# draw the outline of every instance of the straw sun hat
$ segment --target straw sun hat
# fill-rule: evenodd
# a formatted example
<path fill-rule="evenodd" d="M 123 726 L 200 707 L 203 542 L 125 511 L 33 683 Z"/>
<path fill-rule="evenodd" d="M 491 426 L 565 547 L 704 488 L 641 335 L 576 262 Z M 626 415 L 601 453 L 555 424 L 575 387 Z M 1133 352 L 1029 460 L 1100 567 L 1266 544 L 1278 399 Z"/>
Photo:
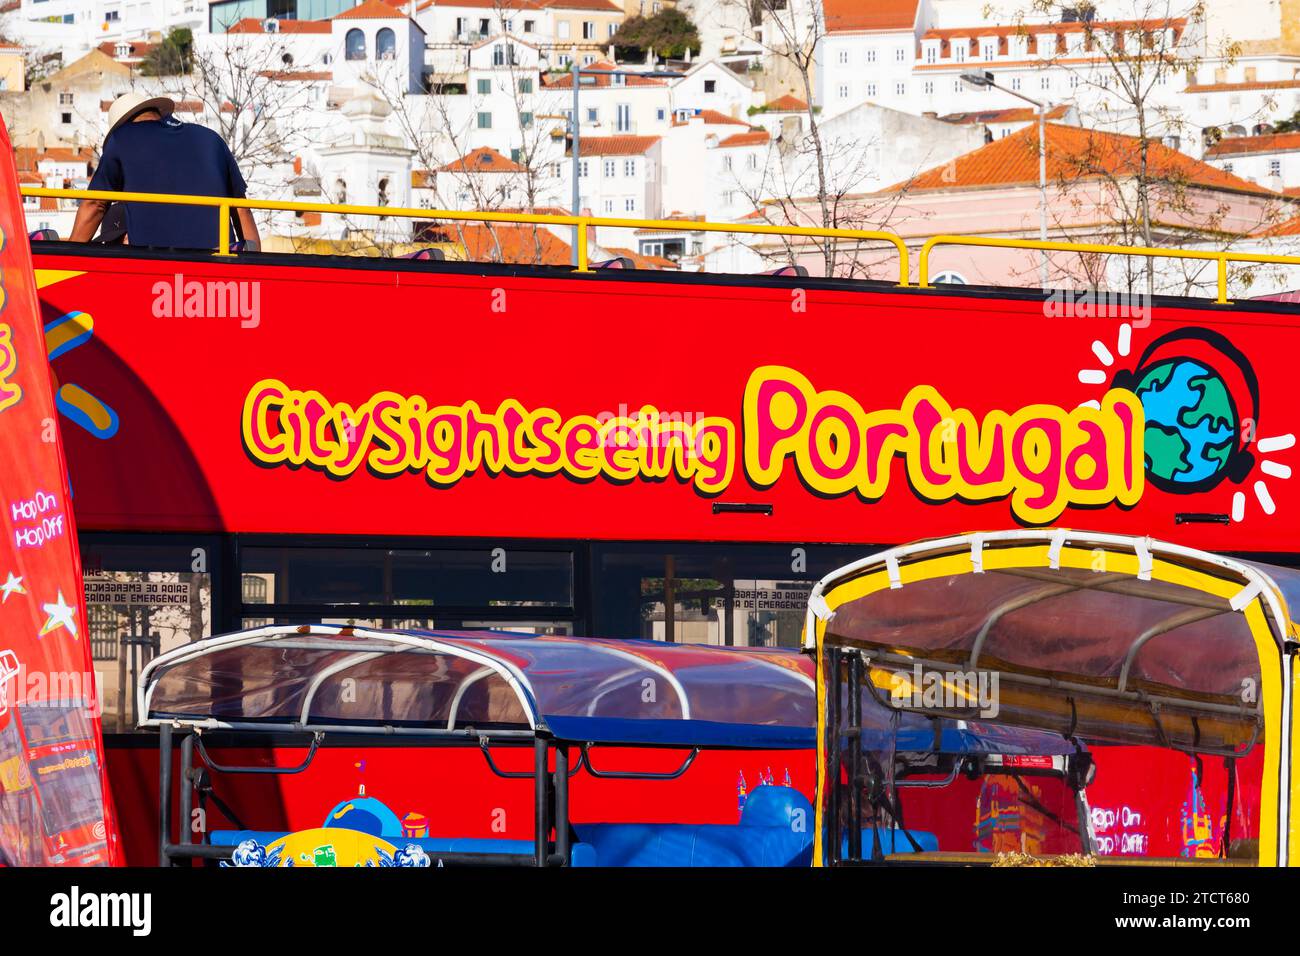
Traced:
<path fill-rule="evenodd" d="M 141 112 L 147 110 L 156 110 L 164 117 L 171 115 L 175 109 L 175 102 L 167 96 L 147 97 L 139 93 L 125 93 L 115 100 L 108 111 L 109 133 Z"/>

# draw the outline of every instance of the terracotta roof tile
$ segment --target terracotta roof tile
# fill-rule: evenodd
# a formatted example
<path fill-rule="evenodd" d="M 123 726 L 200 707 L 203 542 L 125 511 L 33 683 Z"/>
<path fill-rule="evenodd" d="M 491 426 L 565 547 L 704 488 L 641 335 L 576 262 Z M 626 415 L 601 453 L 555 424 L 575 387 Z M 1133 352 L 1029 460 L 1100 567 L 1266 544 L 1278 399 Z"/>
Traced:
<path fill-rule="evenodd" d="M 952 162 L 921 172 L 913 180 L 890 187 L 885 191 L 958 189 L 1038 184 L 1038 147 L 1036 126 L 1029 127 L 955 158 Z M 1046 127 L 1047 176 L 1053 183 L 1104 175 L 1123 178 L 1135 174 L 1140 140 L 1135 137 L 1050 123 Z M 1274 192 L 1157 143 L 1149 143 L 1148 161 L 1153 176 L 1179 178 L 1193 185 L 1275 196 Z"/>
<path fill-rule="evenodd" d="M 285 19 L 278 20 L 277 32 L 287 34 L 329 34 L 333 31 L 328 20 L 306 20 Z M 264 25 L 266 19 L 250 18 L 243 18 L 227 30 L 228 34 L 262 34 L 266 32 Z"/>
<path fill-rule="evenodd" d="M 406 15 L 394 6 L 380 0 L 365 0 L 361 4 L 336 15 L 331 19 L 405 19 Z"/>
<path fill-rule="evenodd" d="M 995 37 L 1004 40 L 1009 37 L 1047 35 L 1067 36 L 1073 34 L 1088 33 L 1092 35 L 1171 27 L 1175 30 L 1176 36 L 1180 36 L 1187 23 L 1185 18 L 1127 20 L 1093 21 L 1088 25 L 1078 22 L 1029 23 L 1008 25 L 980 24 L 952 28 L 932 29 L 921 35 L 923 39 L 940 39 L 945 41 L 958 38 L 973 39 Z"/>
<path fill-rule="evenodd" d="M 767 103 L 766 106 L 768 112 L 805 111 L 808 109 L 808 104 L 804 101 L 790 94 L 785 94 Z"/>
<path fill-rule="evenodd" d="M 156 43 L 137 41 L 107 41 L 96 46 L 99 51 L 116 60 L 142 59 L 161 44 Z M 118 43 L 125 43 L 129 48 L 129 52 L 120 56 L 117 52 Z"/>
<path fill-rule="evenodd" d="M 669 269 L 676 270 L 680 268 L 676 261 L 664 257 L 641 254 L 629 248 L 619 247 L 605 247 L 607 251 L 617 256 L 629 258 L 633 261 L 635 267 L 639 269 Z"/>
<path fill-rule="evenodd" d="M 539 8 L 601 11 L 623 13 L 624 7 L 609 0 L 536 0 Z"/>
<path fill-rule="evenodd" d="M 823 0 L 826 33 L 839 33 L 912 29 L 915 24 L 918 4 L 918 0 Z"/>
<path fill-rule="evenodd" d="M 1225 138 L 1206 150 L 1205 157 L 1214 158 L 1223 156 L 1300 150 L 1300 132 L 1231 137 Z"/>
<path fill-rule="evenodd" d="M 702 109 L 695 116 L 703 120 L 706 125 L 739 125 L 749 127 L 748 122 L 732 117 L 726 115 L 718 111 L 709 109 Z"/>
<path fill-rule="evenodd" d="M 36 170 L 39 162 L 47 160 L 62 162 L 79 162 L 94 163 L 94 151 L 88 147 L 77 149 L 62 147 L 50 147 L 42 150 L 32 147 L 16 147 L 14 151 L 16 168 L 21 171 L 26 170 Z"/>
<path fill-rule="evenodd" d="M 472 172 L 511 173 L 524 172 L 526 168 L 489 147 L 481 147 L 438 169 L 437 172 L 458 173 Z M 583 145 L 585 154 L 586 141 L 584 138 Z"/>
<path fill-rule="evenodd" d="M 598 137 L 583 136 L 580 141 L 580 156 L 585 157 L 613 155 L 640 155 L 645 153 L 661 140 L 659 136 L 614 135 Z"/>
<path fill-rule="evenodd" d="M 939 117 L 942 121 L 957 124 L 979 124 L 1036 121 L 1038 117 L 1038 111 L 1031 107 L 1015 107 L 1003 109 L 954 113 Z M 1047 115 L 1048 120 L 1065 118 L 1069 110 L 1069 105 L 1059 105 L 1050 110 Z"/>
<path fill-rule="evenodd" d="M 1190 84 L 1186 86 L 1185 92 L 1190 93 L 1222 92 L 1240 92 L 1285 89 L 1300 89 L 1300 78 L 1287 80 L 1198 84 Z"/>
<path fill-rule="evenodd" d="M 769 133 L 765 130 L 752 130 L 742 133 L 737 133 L 720 140 L 717 144 L 719 148 L 727 148 L 765 145 L 769 140 Z"/>
<path fill-rule="evenodd" d="M 1300 236 L 1300 217 L 1295 217 L 1262 231 L 1259 235 L 1265 237 Z"/>
<path fill-rule="evenodd" d="M 440 0 L 436 5 L 449 8 L 496 9 L 509 10 L 537 10 L 542 8 L 540 3 L 530 0 Z M 416 7 L 418 13 L 435 5 L 434 0 L 425 0 Z"/>
<path fill-rule="evenodd" d="M 441 237 L 430 241 L 452 242 L 463 245 L 468 261 L 530 264 L 569 265 L 571 256 L 569 245 L 542 226 L 462 223 L 435 227 Z"/>
<path fill-rule="evenodd" d="M 607 74 L 585 72 L 589 70 L 614 70 L 619 68 L 613 64 L 602 61 L 583 67 L 583 89 L 594 88 L 608 88 L 615 85 L 616 78 L 623 87 L 663 87 L 667 85 L 667 79 L 624 74 L 620 78 Z M 573 89 L 573 72 L 560 75 L 546 78 L 543 84 L 550 89 Z"/>

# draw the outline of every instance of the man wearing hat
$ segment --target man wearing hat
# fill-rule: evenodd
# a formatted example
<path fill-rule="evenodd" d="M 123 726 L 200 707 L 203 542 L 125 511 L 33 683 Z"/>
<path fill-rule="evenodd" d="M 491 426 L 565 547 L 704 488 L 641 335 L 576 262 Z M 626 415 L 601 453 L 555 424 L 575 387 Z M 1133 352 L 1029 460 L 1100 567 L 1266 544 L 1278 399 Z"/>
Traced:
<path fill-rule="evenodd" d="M 99 165 L 88 187 L 97 190 L 245 198 L 247 186 L 227 145 L 218 134 L 202 126 L 174 119 L 175 104 L 169 97 L 146 97 L 138 93 L 127 93 L 115 100 L 109 110 L 109 128 Z M 126 203 L 126 238 L 131 245 L 178 249 L 215 249 L 219 243 L 217 208 L 166 204 Z M 86 199 L 80 203 L 70 239 L 74 241 L 89 242 L 104 217 L 108 202 Z M 250 210 L 237 209 L 237 223 L 247 247 L 257 248 L 258 232 Z"/>

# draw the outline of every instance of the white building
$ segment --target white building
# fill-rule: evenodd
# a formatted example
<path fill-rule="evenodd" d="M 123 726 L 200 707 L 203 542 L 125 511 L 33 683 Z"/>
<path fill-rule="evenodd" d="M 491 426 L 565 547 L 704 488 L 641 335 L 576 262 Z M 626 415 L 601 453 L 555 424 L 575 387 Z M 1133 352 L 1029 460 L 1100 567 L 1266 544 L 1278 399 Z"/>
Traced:
<path fill-rule="evenodd" d="M 1300 188 L 1300 132 L 1231 137 L 1223 139 L 1206 150 L 1205 161 L 1220 169 L 1279 192 Z"/>
<path fill-rule="evenodd" d="M 579 192 L 579 209 L 598 217 L 656 219 L 662 216 L 662 136 L 613 135 L 582 138 L 578 162 Z M 598 240 L 602 246 L 634 246 L 632 230 L 616 229 L 601 229 Z M 571 194 L 572 158 L 561 163 L 560 178 L 564 195 Z"/>
<path fill-rule="evenodd" d="M 619 69 L 611 62 L 599 59 L 588 66 L 592 73 L 583 73 L 578 93 L 581 135 L 611 135 L 615 134 L 660 135 L 670 127 L 673 121 L 673 98 L 669 85 L 670 79 L 604 72 Z M 572 120 L 573 105 L 574 73 L 548 75 L 544 81 L 546 90 L 553 98 L 553 104 L 568 122 Z"/>
<path fill-rule="evenodd" d="M 37 50 L 62 53 L 65 63 L 70 63 L 95 45 L 124 39 L 139 39 L 154 34 L 165 34 L 175 28 L 188 28 L 196 35 L 206 29 L 207 0 L 21 0 L 18 8 L 7 16 L 5 26 L 9 37 Z"/>
<path fill-rule="evenodd" d="M 1194 82 L 1185 87 L 1183 104 L 1190 126 L 1207 134 L 1201 138 L 1204 145 L 1210 145 L 1220 136 L 1238 137 L 1268 131 L 1278 120 L 1291 117 L 1300 110 L 1300 54 L 1263 54 L 1243 57 L 1230 64 L 1210 64 L 1199 70 Z"/>
<path fill-rule="evenodd" d="M 866 102 L 882 103 L 897 109 L 910 109 L 917 91 L 912 85 L 918 40 L 928 23 L 928 9 L 923 0 L 882 0 L 878 3 L 865 4 L 851 0 L 823 0 L 825 33 L 816 50 L 814 101 L 826 119 Z"/>
<path fill-rule="evenodd" d="M 330 22 L 336 54 L 333 62 L 334 82 L 340 86 L 355 89 L 375 79 L 386 82 L 394 92 L 417 93 L 424 91 L 425 32 L 417 22 L 382 0 L 365 0 L 361 4 L 332 18 Z"/>
<path fill-rule="evenodd" d="M 749 79 L 735 72 L 716 59 L 698 62 L 679 79 L 670 81 L 674 110 L 679 116 L 681 110 L 711 110 L 731 117 L 744 118 L 751 106 L 755 105 L 754 83 Z"/>
<path fill-rule="evenodd" d="M 349 205 L 411 207 L 412 150 L 401 138 L 388 131 L 386 120 L 393 110 L 373 89 L 360 89 L 339 110 L 349 123 L 331 142 L 317 150 L 319 175 L 324 194 L 332 202 Z M 324 234 L 332 238 L 344 238 L 357 229 L 371 234 L 379 241 L 402 241 L 410 237 L 412 221 L 408 219 L 385 219 L 381 217 L 336 217 L 323 224 Z"/>
<path fill-rule="evenodd" d="M 576 62 L 582 65 L 592 62 L 607 48 L 625 17 L 623 6 L 610 0 L 444 0 L 422 0 L 416 7 L 416 18 L 427 33 L 430 65 L 437 73 L 454 74 L 466 47 L 508 33 L 537 47 L 551 66 L 563 69 Z"/>

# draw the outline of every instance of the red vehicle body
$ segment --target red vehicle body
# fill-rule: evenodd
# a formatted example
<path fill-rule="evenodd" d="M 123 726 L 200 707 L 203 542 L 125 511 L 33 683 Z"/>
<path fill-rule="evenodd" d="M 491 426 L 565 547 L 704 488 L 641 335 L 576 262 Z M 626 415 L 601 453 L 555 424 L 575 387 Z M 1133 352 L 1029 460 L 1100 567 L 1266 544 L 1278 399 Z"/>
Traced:
<path fill-rule="evenodd" d="M 971 529 L 1035 523 L 1149 535 L 1201 548 L 1295 561 L 1300 495 L 1290 478 L 1300 406 L 1293 384 L 1300 327 L 1293 305 L 1159 300 L 1118 314 L 1057 318 L 1036 291 L 899 289 L 856 281 L 621 273 L 578 274 L 544 268 L 260 255 L 230 259 L 81 248 L 38 243 L 36 262 L 46 329 L 70 326 L 80 343 L 53 359 L 86 574 L 159 570 L 189 584 L 190 637 L 238 628 L 250 620 L 305 621 L 326 617 L 565 628 L 569 633 L 793 643 L 781 614 L 798 614 L 800 584 L 878 546 Z M 397 809 L 449 814 L 469 837 L 486 833 L 499 806 L 528 828 L 528 812 L 510 813 L 510 784 L 491 777 L 478 754 L 450 751 L 419 763 L 403 748 L 339 748 L 317 757 L 329 774 L 245 779 L 220 797 L 232 807 L 279 804 L 287 827 L 306 826 L 359 783 Z M 607 818 L 734 822 L 742 773 L 747 787 L 769 772 L 811 792 L 812 753 L 787 766 L 789 755 L 709 755 L 675 782 L 594 781 L 575 789 L 575 817 L 598 802 Z M 1151 756 L 1116 747 L 1100 753 L 1094 801 L 1118 851 L 1172 856 L 1201 844 L 1181 839 L 1181 815 L 1215 816 L 1188 796 L 1192 761 L 1174 754 L 1160 786 L 1143 793 L 1123 782 Z M 156 750 L 110 734 L 108 766 L 131 862 L 154 861 Z M 1199 407 L 1176 408 L 1177 421 L 1152 421 L 1133 392 L 1160 392 L 1189 361 Z M 1208 808 L 1222 806 L 1223 770 L 1207 760 L 1201 797 Z M 155 625 L 145 596 L 120 616 L 148 642 Z M 487 578 L 492 561 L 535 571 L 521 586 Z M 301 751 L 273 748 L 231 759 L 297 763 Z M 1249 804 L 1239 804 L 1235 835 L 1249 830 Z"/>

